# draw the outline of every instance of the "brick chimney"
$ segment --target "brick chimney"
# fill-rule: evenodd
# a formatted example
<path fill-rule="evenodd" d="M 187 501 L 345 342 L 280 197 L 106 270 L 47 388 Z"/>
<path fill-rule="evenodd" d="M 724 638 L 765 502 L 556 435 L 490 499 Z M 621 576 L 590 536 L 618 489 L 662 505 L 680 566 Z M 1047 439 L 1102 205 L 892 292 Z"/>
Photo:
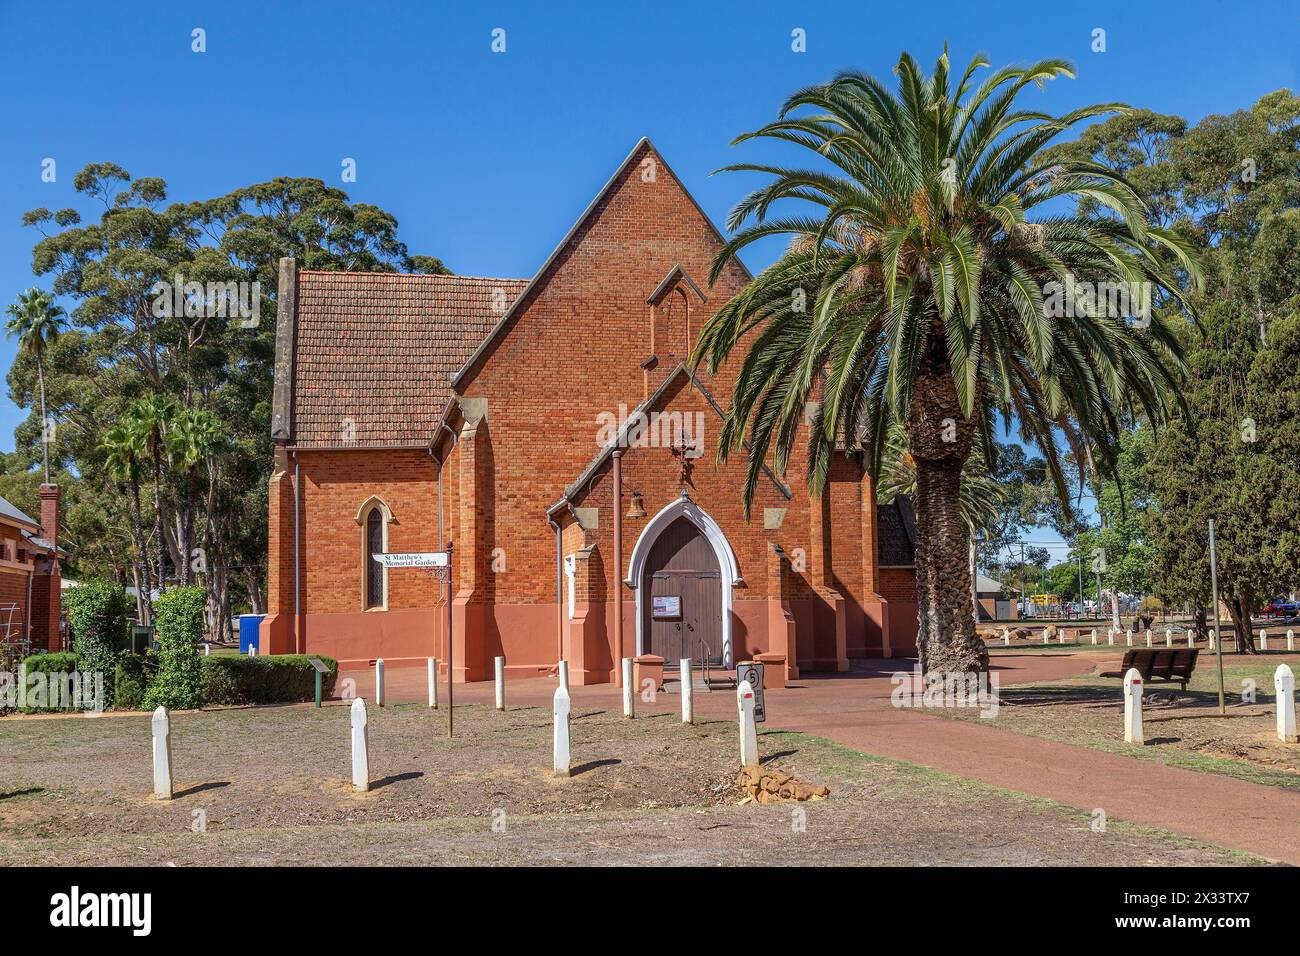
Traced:
<path fill-rule="evenodd" d="M 55 484 L 41 484 L 39 487 L 41 536 L 52 546 L 58 546 L 58 523 L 61 494 L 59 486 Z"/>
<path fill-rule="evenodd" d="M 53 651 L 64 649 L 60 631 L 61 609 L 61 575 L 57 554 L 51 553 L 48 559 L 38 560 L 31 581 L 30 634 L 34 646 Z M 59 525 L 60 487 L 55 484 L 42 484 L 39 488 L 41 537 L 53 548 L 57 548 Z"/>

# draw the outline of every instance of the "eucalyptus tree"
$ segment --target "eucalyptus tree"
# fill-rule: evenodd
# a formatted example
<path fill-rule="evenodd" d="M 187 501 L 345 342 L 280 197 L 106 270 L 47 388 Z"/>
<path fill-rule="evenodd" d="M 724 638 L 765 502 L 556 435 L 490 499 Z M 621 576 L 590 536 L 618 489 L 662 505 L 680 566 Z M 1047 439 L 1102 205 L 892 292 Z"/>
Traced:
<path fill-rule="evenodd" d="M 51 294 L 36 288 L 31 288 L 18 296 L 17 302 L 7 307 L 6 314 L 10 316 L 5 326 L 7 334 L 18 339 L 19 347 L 32 355 L 37 369 L 42 428 L 43 475 L 46 483 L 50 482 L 49 455 L 49 420 L 46 405 L 44 358 L 46 347 L 54 341 L 67 326 L 63 309 L 56 305 Z"/>
<path fill-rule="evenodd" d="M 714 261 L 710 281 L 750 243 L 777 235 L 791 238 L 785 253 L 705 323 L 694 358 L 717 370 L 736 351 L 743 352 L 718 448 L 722 458 L 750 444 L 746 506 L 766 460 L 785 471 L 809 402 L 817 402 L 808 437 L 807 478 L 812 491 L 823 487 L 836 447 L 863 451 L 869 470 L 878 475 L 891 423 L 901 423 L 916 470 L 918 648 L 924 672 L 986 670 L 987 652 L 969 614 L 970 576 L 960 502 L 961 475 L 978 437 L 991 456 L 995 425 L 1016 423 L 1022 440 L 1040 449 L 1061 499 L 1068 496 L 1058 435 L 1081 462 L 1090 456 L 1103 473 L 1114 468 L 1120 423 L 1134 407 L 1155 422 L 1165 417 L 1181 371 L 1180 346 L 1163 313 L 1186 305 L 1180 284 L 1200 279 L 1192 247 L 1176 234 L 1152 224 L 1149 210 L 1119 172 L 1088 158 L 1053 160 L 1042 151 L 1067 130 L 1093 118 L 1128 109 L 1119 103 L 1088 106 L 1057 116 L 1018 105 L 1027 88 L 1073 72 L 1061 59 L 1003 68 L 976 82 L 989 61 L 977 56 L 953 84 L 946 50 L 928 77 L 906 52 L 895 67 L 896 91 L 867 73 L 849 72 L 791 95 L 774 122 L 736 140 L 775 139 L 807 150 L 817 162 L 810 169 L 745 163 L 726 168 L 770 177 L 735 206 L 727 226 L 734 233 Z M 1140 291 L 1136 309 L 1096 293 L 1111 289 Z M 1107 214 L 1060 211 L 1083 197 L 1094 200 Z M 782 200 L 804 205 L 806 214 L 769 215 Z"/>

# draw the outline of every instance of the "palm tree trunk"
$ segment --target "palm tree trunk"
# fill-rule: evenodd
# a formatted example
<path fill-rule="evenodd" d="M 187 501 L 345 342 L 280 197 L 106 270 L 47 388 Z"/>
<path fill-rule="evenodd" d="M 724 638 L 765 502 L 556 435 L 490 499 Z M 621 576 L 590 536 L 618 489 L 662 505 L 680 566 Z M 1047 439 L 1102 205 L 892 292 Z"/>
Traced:
<path fill-rule="evenodd" d="M 141 614 L 141 624 L 152 623 L 151 583 L 146 541 L 143 529 L 139 483 L 133 478 L 130 482 L 134 541 L 137 553 L 136 568 L 137 585 L 139 592 L 138 606 Z"/>
<path fill-rule="evenodd" d="M 43 363 L 38 354 L 36 362 L 37 366 L 41 409 L 41 425 L 44 483 L 50 484 L 49 457 L 49 445 L 48 420 L 46 406 L 46 395 L 43 371 Z"/>
<path fill-rule="evenodd" d="M 953 674 L 980 673 L 988 671 L 988 650 L 977 634 L 973 617 L 971 572 L 967 559 L 968 531 L 960 510 L 960 476 L 973 444 L 974 426 L 961 412 L 941 330 L 935 331 L 925 352 L 912 389 L 907 421 L 908 447 L 916 465 L 916 535 L 915 558 L 918 611 L 918 657 L 923 674 Z"/>
<path fill-rule="evenodd" d="M 165 532 L 161 498 L 161 483 L 160 442 L 156 434 L 151 440 L 151 448 L 153 459 L 153 492 L 156 523 L 157 565 L 157 582 L 159 590 L 163 590 L 165 581 L 165 559 L 166 551 Z"/>

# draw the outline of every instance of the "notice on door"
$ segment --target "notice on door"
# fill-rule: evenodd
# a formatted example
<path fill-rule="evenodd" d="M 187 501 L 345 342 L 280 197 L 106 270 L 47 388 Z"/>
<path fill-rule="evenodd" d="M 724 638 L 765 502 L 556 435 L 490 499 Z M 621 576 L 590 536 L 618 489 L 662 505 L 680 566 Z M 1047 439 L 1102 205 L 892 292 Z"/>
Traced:
<path fill-rule="evenodd" d="M 681 605 L 679 596 L 654 596 L 652 600 L 652 618 L 658 620 L 675 620 L 681 618 Z"/>

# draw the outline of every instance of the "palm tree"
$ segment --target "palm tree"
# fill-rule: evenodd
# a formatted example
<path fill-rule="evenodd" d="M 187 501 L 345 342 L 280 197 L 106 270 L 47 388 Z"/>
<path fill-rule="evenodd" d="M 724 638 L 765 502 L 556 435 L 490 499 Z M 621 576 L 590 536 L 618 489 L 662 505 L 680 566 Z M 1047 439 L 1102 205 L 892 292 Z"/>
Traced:
<path fill-rule="evenodd" d="M 166 579 L 164 568 L 166 552 L 165 527 L 161 493 L 165 438 L 167 432 L 178 411 L 174 400 L 155 392 L 135 400 L 128 406 L 125 417 L 125 425 L 137 445 L 147 450 L 152 470 L 157 554 L 156 579 L 159 589 L 164 588 Z"/>
<path fill-rule="evenodd" d="M 1026 86 L 1073 73 L 1063 60 L 997 70 L 976 86 L 975 76 L 988 60 L 974 58 L 953 90 L 946 50 L 928 78 L 907 53 L 896 64 L 897 92 L 865 73 L 846 73 L 792 95 L 774 123 L 737 139 L 772 138 L 807 148 L 832 168 L 804 169 L 748 164 L 729 167 L 772 177 L 735 207 L 727 225 L 735 233 L 713 262 L 710 282 L 749 244 L 770 236 L 791 236 L 788 250 L 704 325 L 694 357 L 715 372 L 744 339 L 744 351 L 719 445 L 720 459 L 750 443 L 746 507 L 766 459 L 785 470 L 808 401 L 820 398 L 809 435 L 808 482 L 813 493 L 822 489 L 835 450 L 861 450 L 871 474 L 878 474 L 891 422 L 902 424 L 916 469 L 918 647 L 923 671 L 967 672 L 987 669 L 987 652 L 967 611 L 970 580 L 960 502 L 961 475 L 979 434 L 989 456 L 996 419 L 1041 449 L 1063 501 L 1068 496 L 1054 436 L 1060 432 L 1082 462 L 1088 447 L 1098 468 L 1114 470 L 1120 416 L 1138 405 L 1154 422 L 1164 419 L 1182 367 L 1180 345 L 1163 318 L 1146 309 L 1134 324 L 1119 309 L 1099 308 L 1084 283 L 1123 283 L 1123 289 L 1150 290 L 1156 305 L 1183 305 L 1180 281 L 1200 282 L 1189 244 L 1150 223 L 1144 203 L 1119 174 L 1093 161 L 1050 161 L 1041 151 L 1063 132 L 1092 117 L 1128 110 L 1119 103 L 1087 107 L 1056 117 L 1015 106 Z M 769 207 L 782 199 L 812 204 L 817 214 L 768 218 Z M 1102 211 L 1086 215 L 1057 211 L 1080 197 L 1096 200 Z"/>
<path fill-rule="evenodd" d="M 37 368 L 41 411 L 44 482 L 50 483 L 49 456 L 49 439 L 45 384 L 43 366 L 45 349 L 57 339 L 60 333 L 67 328 L 64 310 L 55 304 L 52 295 L 36 288 L 31 288 L 19 295 L 17 302 L 7 307 L 6 312 L 10 317 L 5 326 L 7 334 L 18 339 L 20 348 L 33 356 Z"/>
<path fill-rule="evenodd" d="M 194 547 L 194 520 L 199 465 L 209 460 L 219 441 L 220 429 L 214 416 L 202 409 L 188 408 L 181 411 L 175 416 L 166 432 L 165 441 L 172 464 L 182 470 L 185 483 L 182 511 L 180 551 L 182 555 L 181 583 L 187 585 L 193 582 L 192 552 Z"/>
<path fill-rule="evenodd" d="M 123 425 L 117 425 L 107 431 L 100 445 L 101 450 L 105 453 L 108 472 L 113 479 L 129 491 L 132 509 L 133 537 L 137 553 L 138 609 L 141 613 L 140 623 L 148 623 L 152 618 L 151 591 L 152 585 L 145 536 L 143 530 L 140 491 L 141 460 L 145 450 L 139 442 L 135 430 Z"/>

